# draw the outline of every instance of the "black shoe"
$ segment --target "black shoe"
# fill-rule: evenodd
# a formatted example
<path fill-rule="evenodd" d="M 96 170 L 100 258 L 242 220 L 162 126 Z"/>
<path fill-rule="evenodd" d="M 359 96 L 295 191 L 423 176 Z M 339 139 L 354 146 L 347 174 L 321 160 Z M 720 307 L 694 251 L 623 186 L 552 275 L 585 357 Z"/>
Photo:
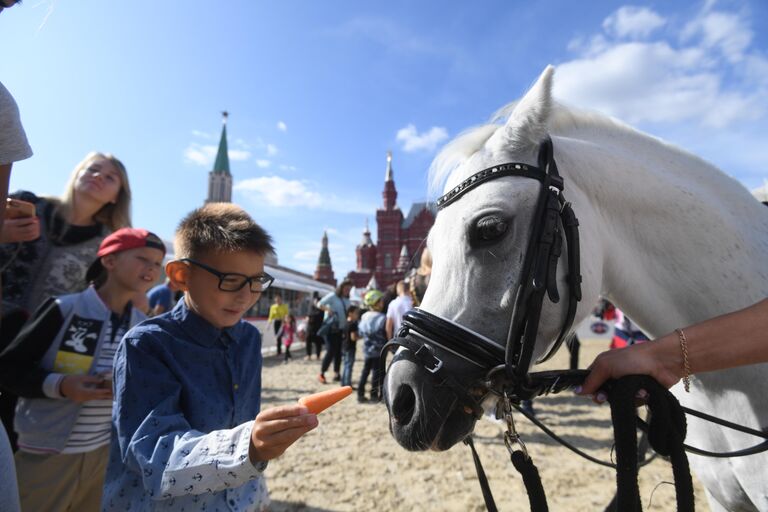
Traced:
<path fill-rule="evenodd" d="M 358 396 L 357 399 L 358 403 L 367 403 L 368 401 L 365 396 Z"/>
<path fill-rule="evenodd" d="M 337 381 L 336 382 L 341 380 L 341 378 L 340 374 L 335 374 L 333 378 L 333 381 Z"/>

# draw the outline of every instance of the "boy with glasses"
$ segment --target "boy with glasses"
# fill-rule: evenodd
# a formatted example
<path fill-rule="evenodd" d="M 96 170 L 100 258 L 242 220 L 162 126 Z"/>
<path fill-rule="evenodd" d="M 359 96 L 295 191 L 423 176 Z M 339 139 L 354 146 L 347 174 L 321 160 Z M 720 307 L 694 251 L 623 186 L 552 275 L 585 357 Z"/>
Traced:
<path fill-rule="evenodd" d="M 172 311 L 146 321 L 127 333 L 115 357 L 115 412 L 113 416 L 113 435 L 102 510 L 226 510 L 249 511 L 264 510 L 270 505 L 263 473 L 268 461 L 282 454 L 288 447 L 318 424 L 317 417 L 299 404 L 272 408 L 260 412 L 262 354 L 260 331 L 241 319 L 273 281 L 264 271 L 264 255 L 273 251 L 270 236 L 240 208 L 228 203 L 211 203 L 190 213 L 179 225 L 174 242 L 177 259 L 166 264 L 166 275 L 185 295 Z"/>

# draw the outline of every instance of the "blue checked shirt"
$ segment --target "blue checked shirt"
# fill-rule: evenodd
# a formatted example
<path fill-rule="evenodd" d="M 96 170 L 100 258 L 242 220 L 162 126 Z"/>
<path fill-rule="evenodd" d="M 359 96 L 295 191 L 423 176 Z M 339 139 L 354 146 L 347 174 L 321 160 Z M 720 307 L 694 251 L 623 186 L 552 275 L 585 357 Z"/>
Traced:
<path fill-rule="evenodd" d="M 102 504 L 102 511 L 262 511 L 270 504 L 263 473 L 267 463 L 252 464 L 248 457 L 251 430 L 260 405 L 262 356 L 260 334 L 256 328 L 242 321 L 233 327 L 222 330 L 217 329 L 188 308 L 182 299 L 172 311 L 141 323 L 126 333 L 115 356 L 114 373 L 115 401 L 113 411 L 111 447 Z"/>

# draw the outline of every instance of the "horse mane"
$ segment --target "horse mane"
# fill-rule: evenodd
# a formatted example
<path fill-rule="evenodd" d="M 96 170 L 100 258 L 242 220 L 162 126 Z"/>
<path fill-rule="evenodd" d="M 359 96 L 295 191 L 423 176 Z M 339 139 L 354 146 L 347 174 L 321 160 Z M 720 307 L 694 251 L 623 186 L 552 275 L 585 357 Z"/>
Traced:
<path fill-rule="evenodd" d="M 683 156 L 694 159 L 711 166 L 699 158 L 661 139 L 637 130 L 619 120 L 595 111 L 580 109 L 553 102 L 547 124 L 548 132 L 552 135 L 578 138 L 584 140 L 590 140 L 594 135 L 605 134 L 615 135 L 618 131 L 648 143 L 662 146 Z M 455 170 L 468 160 L 472 155 L 481 150 L 493 134 L 502 127 L 514 110 L 519 101 L 517 100 L 504 106 L 492 115 L 488 123 L 467 129 L 443 147 L 431 164 L 428 177 L 429 194 L 440 195 Z"/>

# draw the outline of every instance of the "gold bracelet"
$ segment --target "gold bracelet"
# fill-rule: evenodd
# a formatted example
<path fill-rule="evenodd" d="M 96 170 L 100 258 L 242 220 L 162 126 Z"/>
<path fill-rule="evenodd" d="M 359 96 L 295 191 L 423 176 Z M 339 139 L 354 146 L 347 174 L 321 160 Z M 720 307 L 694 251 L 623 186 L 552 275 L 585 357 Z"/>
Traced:
<path fill-rule="evenodd" d="M 675 331 L 678 335 L 680 345 L 683 358 L 683 369 L 684 373 L 682 379 L 684 386 L 685 392 L 690 392 L 690 379 L 691 373 L 688 355 L 687 339 L 682 329 L 675 329 Z"/>

